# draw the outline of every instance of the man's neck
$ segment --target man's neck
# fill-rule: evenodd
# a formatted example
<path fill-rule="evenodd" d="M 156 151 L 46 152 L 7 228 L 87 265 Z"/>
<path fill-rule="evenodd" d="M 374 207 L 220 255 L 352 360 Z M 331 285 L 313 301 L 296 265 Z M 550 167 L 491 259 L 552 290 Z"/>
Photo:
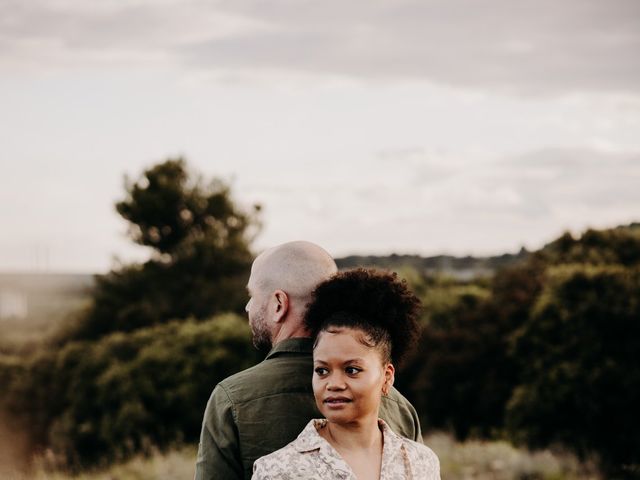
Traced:
<path fill-rule="evenodd" d="M 287 339 L 294 338 L 308 338 L 311 336 L 309 332 L 303 326 L 302 322 L 298 321 L 297 324 L 292 321 L 289 325 L 290 320 L 288 318 L 283 324 L 281 328 L 277 331 L 272 339 L 272 345 L 275 345 L 280 342 Z"/>

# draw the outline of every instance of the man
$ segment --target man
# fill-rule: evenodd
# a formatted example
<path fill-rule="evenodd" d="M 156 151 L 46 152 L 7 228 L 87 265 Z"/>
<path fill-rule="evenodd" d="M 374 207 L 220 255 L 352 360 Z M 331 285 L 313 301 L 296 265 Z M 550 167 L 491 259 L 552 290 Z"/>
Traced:
<path fill-rule="evenodd" d="M 265 251 L 254 260 L 247 288 L 250 296 L 246 309 L 255 347 L 273 346 L 264 361 L 253 367 L 227 378 L 216 386 L 206 407 L 202 428 L 195 475 L 196 480 L 238 480 L 251 478 L 254 460 L 284 446 L 296 438 L 310 419 L 320 417 L 314 401 L 311 382 L 313 368 L 312 355 L 312 341 L 303 325 L 303 319 L 313 291 L 318 284 L 332 276 L 337 270 L 335 263 L 329 254 L 317 245 L 308 242 L 298 241 L 284 244 Z M 393 388 L 383 400 L 380 415 L 394 431 L 404 436 L 421 442 L 421 432 L 415 408 Z"/>

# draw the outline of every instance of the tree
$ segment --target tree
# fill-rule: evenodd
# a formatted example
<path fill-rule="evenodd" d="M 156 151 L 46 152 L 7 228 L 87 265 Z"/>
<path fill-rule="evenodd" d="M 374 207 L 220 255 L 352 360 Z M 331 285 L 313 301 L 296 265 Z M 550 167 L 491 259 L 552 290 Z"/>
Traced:
<path fill-rule="evenodd" d="M 602 230 L 588 229 L 577 239 L 567 232 L 535 254 L 546 263 L 555 265 L 562 264 L 584 263 L 597 265 L 616 264 L 629 265 L 640 264 L 640 223 L 631 223 L 631 224 L 610 229 Z"/>
<path fill-rule="evenodd" d="M 414 287 L 420 294 L 425 313 L 424 326 L 420 343 L 421 347 L 399 379 L 399 383 L 421 415 L 422 422 L 429 428 L 443 428 L 453 431 L 461 441 L 470 436 L 494 437 L 503 429 L 505 408 L 518 379 L 517 366 L 510 353 L 509 337 L 528 317 L 530 308 L 540 290 L 543 267 L 533 258 L 522 263 L 500 270 L 490 282 L 480 279 L 468 284 L 453 280 L 446 282 L 425 279 L 422 284 Z"/>
<path fill-rule="evenodd" d="M 583 457 L 592 454 L 599 456 L 603 468 L 614 477 L 621 475 L 627 478 L 640 467 L 640 409 L 640 361 L 637 354 L 640 350 L 640 269 L 621 266 L 595 266 L 572 265 L 553 268 L 548 272 L 546 285 L 528 320 L 514 337 L 514 354 L 520 364 L 520 382 L 513 395 L 507 409 L 507 422 L 513 437 L 536 447 L 557 443 L 567 446 Z"/>
<path fill-rule="evenodd" d="M 490 295 L 455 295 L 451 288 L 440 302 L 431 301 L 438 285 L 424 283 L 420 289 L 429 321 L 425 323 L 420 350 L 409 367 L 409 375 L 405 375 L 407 394 L 422 414 L 425 425 L 451 429 L 461 440 L 469 435 L 491 436 L 504 434 L 507 424 L 513 437 L 537 446 L 545 446 L 550 442 L 560 442 L 579 453 L 598 452 L 607 463 L 610 454 L 603 445 L 592 442 L 594 431 L 586 433 L 578 423 L 564 426 L 564 434 L 553 435 L 553 425 L 544 423 L 556 421 L 555 414 L 568 421 L 572 416 L 558 414 L 559 405 L 546 402 L 549 416 L 542 418 L 542 402 L 549 396 L 558 401 L 556 389 L 578 395 L 581 391 L 578 383 L 561 384 L 543 383 L 545 372 L 565 368 L 568 357 L 554 357 L 549 353 L 581 347 L 583 353 L 589 350 L 589 330 L 595 335 L 586 311 L 594 313 L 597 304 L 600 317 L 616 322 L 637 314 L 638 292 L 631 287 L 632 269 L 640 266 L 640 224 L 631 225 L 607 230 L 588 230 L 577 239 L 567 233 L 531 255 L 520 263 L 498 271 L 490 283 Z M 573 269 L 577 265 L 585 269 L 621 269 L 620 277 L 603 274 L 596 288 L 596 277 L 578 276 L 570 284 L 572 288 L 559 292 L 558 269 Z M 625 327 L 607 332 L 611 339 L 606 348 L 616 348 L 615 335 L 623 335 L 620 346 L 633 344 L 634 326 L 628 322 Z M 624 384 L 631 388 L 633 365 L 629 356 L 625 361 L 620 360 L 618 374 L 629 371 Z M 576 358 L 572 368 L 581 375 L 593 374 L 589 365 Z M 553 304 L 559 312 L 541 314 L 541 307 L 549 298 L 552 293 L 557 297 Z M 599 349 L 595 343 L 590 355 L 607 363 L 611 352 Z M 590 401 L 606 411 L 604 392 L 592 397 Z M 526 345 L 534 341 L 545 352 L 529 351 Z M 630 404 L 619 402 L 616 411 L 627 412 Z M 573 332 L 564 322 L 565 315 L 571 317 Z M 550 355 L 542 368 L 539 356 Z M 566 336 L 557 335 L 566 328 Z M 528 371 L 532 379 L 524 380 Z M 537 432 L 544 425 L 545 433 Z"/>
<path fill-rule="evenodd" d="M 92 304 L 87 313 L 58 337 L 62 343 L 69 339 L 94 339 L 114 331 L 129 331 L 175 319 L 193 318 L 204 319 L 225 311 L 241 311 L 245 300 L 245 284 L 252 258 L 249 246 L 258 225 L 257 216 L 261 207 L 255 205 L 252 212 L 245 212 L 234 203 L 228 186 L 217 178 L 205 184 L 202 177 L 191 173 L 183 159 L 170 159 L 144 171 L 136 182 L 125 179 L 126 198 L 116 204 L 116 210 L 129 224 L 129 236 L 135 243 L 152 248 L 151 257 L 147 262 L 116 267 L 106 275 L 97 277 Z"/>

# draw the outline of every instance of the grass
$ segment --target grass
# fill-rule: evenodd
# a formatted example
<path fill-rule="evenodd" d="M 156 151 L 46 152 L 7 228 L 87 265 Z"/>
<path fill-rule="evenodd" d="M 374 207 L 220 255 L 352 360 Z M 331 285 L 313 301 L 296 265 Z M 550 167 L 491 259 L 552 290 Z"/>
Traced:
<path fill-rule="evenodd" d="M 483 441 L 471 440 L 461 443 L 455 441 L 449 434 L 437 433 L 427 437 L 425 441 L 439 457 L 441 464 L 441 472 L 443 480 L 600 480 L 601 476 L 593 465 L 580 463 L 573 455 L 547 450 L 533 452 L 518 448 L 505 441 Z"/>
<path fill-rule="evenodd" d="M 507 442 L 469 441 L 463 443 L 457 442 L 448 434 L 438 433 L 426 437 L 425 442 L 437 453 L 441 463 L 441 475 L 443 480 L 598 480 L 602 479 L 593 466 L 580 463 L 574 456 L 564 453 L 556 453 L 548 450 L 533 452 L 516 448 Z M 149 457 L 137 457 L 125 463 L 115 465 L 105 470 L 83 473 L 74 477 L 67 473 L 61 472 L 48 473 L 42 468 L 36 466 L 35 470 L 27 475 L 14 472 L 0 475 L 5 480 L 150 480 L 193 479 L 196 452 L 195 447 L 184 447 L 164 454 L 157 453 Z"/>
<path fill-rule="evenodd" d="M 195 447 L 184 447 L 164 454 L 157 453 L 149 457 L 138 456 L 124 463 L 112 466 L 105 470 L 84 473 L 74 476 L 64 472 L 48 472 L 36 465 L 35 470 L 27 474 L 14 471 L 4 473 L 0 471 L 0 478 L 8 480 L 138 480 L 161 480 L 192 479 L 194 475 L 196 452 Z"/>

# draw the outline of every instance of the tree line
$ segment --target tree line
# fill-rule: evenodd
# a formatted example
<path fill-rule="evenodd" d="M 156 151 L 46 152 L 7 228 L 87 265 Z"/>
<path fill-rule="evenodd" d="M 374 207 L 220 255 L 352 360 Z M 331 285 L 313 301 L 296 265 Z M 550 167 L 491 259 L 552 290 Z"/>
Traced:
<path fill-rule="evenodd" d="M 0 356 L 0 418 L 29 435 L 30 452 L 47 452 L 52 466 L 79 469 L 125 459 L 132 454 L 197 442 L 201 418 L 209 393 L 217 381 L 260 360 L 260 354 L 251 347 L 250 333 L 242 313 L 246 298 L 244 289 L 252 259 L 251 242 L 259 227 L 260 206 L 243 209 L 233 200 L 229 186 L 219 180 L 208 181 L 190 171 L 184 159 L 171 159 L 146 169 L 135 181 L 125 180 L 125 198 L 116 204 L 117 211 L 128 222 L 130 239 L 151 249 L 147 262 L 115 266 L 108 274 L 97 278 L 90 304 L 82 314 L 71 319 L 34 354 Z M 502 258 L 494 276 L 466 280 L 439 276 L 406 263 L 406 257 L 398 256 L 399 268 L 388 260 L 382 267 L 399 270 L 423 301 L 422 332 L 419 349 L 397 377 L 398 387 L 416 406 L 425 429 L 447 429 L 460 438 L 502 438 L 532 447 L 563 446 L 583 458 L 596 457 L 604 471 L 613 478 L 637 476 L 640 469 L 640 363 L 635 353 L 640 350 L 640 223 L 606 230 L 589 230 L 576 238 L 567 233 L 539 250 Z M 363 257 L 360 265 L 376 265 L 375 257 Z"/>

